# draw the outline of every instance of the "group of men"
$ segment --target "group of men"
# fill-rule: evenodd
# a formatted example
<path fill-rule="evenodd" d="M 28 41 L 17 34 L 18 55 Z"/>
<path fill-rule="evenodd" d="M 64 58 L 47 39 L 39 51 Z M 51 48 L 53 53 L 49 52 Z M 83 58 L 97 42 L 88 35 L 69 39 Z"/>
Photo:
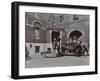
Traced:
<path fill-rule="evenodd" d="M 56 52 L 58 56 L 63 56 L 65 54 L 65 50 L 67 50 L 67 51 L 73 51 L 74 50 L 73 54 L 74 53 L 74 55 L 76 55 L 76 56 L 82 56 L 85 55 L 86 52 L 88 54 L 88 50 L 85 45 L 84 45 L 82 40 L 79 40 L 75 42 L 73 41 L 73 42 L 70 42 L 70 45 L 65 44 L 63 45 L 61 42 L 63 41 L 61 39 L 60 40 L 54 39 L 54 41 L 53 41 L 53 49 L 58 51 Z M 71 44 L 73 43 L 74 45 Z M 70 45 L 71 45 L 71 46 Z M 72 48 L 71 47 L 72 47 Z"/>

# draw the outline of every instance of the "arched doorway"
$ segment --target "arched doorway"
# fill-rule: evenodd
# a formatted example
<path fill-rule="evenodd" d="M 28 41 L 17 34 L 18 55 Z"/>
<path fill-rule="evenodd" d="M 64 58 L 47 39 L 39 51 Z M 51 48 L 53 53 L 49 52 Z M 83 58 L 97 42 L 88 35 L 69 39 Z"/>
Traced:
<path fill-rule="evenodd" d="M 69 38 L 73 39 L 71 40 L 76 40 L 80 38 L 81 35 L 82 37 L 82 32 L 79 31 L 79 30 L 75 30 L 71 32 L 69 36 Z"/>

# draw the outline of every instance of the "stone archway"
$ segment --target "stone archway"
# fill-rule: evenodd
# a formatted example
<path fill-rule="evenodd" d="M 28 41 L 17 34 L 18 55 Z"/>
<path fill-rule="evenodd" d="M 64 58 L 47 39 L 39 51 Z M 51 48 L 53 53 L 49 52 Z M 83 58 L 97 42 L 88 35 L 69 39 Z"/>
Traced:
<path fill-rule="evenodd" d="M 71 40 L 79 39 L 81 35 L 82 36 L 83 35 L 81 31 L 77 30 L 72 31 L 69 35 L 69 38 L 73 39 Z"/>
<path fill-rule="evenodd" d="M 34 21 L 33 21 L 32 25 L 36 27 L 40 27 L 41 29 L 42 25 L 41 22 L 36 20 Z"/>

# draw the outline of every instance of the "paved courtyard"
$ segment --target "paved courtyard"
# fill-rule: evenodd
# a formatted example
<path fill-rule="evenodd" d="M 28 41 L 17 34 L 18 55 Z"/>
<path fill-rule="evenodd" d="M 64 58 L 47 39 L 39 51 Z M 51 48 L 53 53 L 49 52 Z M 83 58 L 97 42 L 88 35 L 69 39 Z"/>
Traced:
<path fill-rule="evenodd" d="M 44 67 L 53 67 L 66 66 L 78 66 L 85 65 L 89 65 L 89 56 L 83 56 L 79 57 L 73 56 L 67 56 L 52 58 L 43 58 L 42 56 L 38 57 L 40 56 L 36 56 L 34 57 L 30 60 L 26 60 L 25 65 L 26 68 L 31 68 Z"/>

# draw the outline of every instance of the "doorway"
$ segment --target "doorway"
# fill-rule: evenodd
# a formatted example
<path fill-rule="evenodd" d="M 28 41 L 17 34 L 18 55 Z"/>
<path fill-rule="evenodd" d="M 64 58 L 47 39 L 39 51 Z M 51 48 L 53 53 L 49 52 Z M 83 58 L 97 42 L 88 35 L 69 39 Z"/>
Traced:
<path fill-rule="evenodd" d="M 57 40 L 59 43 L 60 35 L 60 31 L 52 31 L 52 36 L 51 34 L 52 38 L 52 42 L 53 44 L 54 40 Z"/>
<path fill-rule="evenodd" d="M 80 31 L 76 30 L 75 30 L 71 32 L 69 36 L 72 40 L 76 40 L 80 38 L 81 35 L 82 37 L 82 33 Z"/>

